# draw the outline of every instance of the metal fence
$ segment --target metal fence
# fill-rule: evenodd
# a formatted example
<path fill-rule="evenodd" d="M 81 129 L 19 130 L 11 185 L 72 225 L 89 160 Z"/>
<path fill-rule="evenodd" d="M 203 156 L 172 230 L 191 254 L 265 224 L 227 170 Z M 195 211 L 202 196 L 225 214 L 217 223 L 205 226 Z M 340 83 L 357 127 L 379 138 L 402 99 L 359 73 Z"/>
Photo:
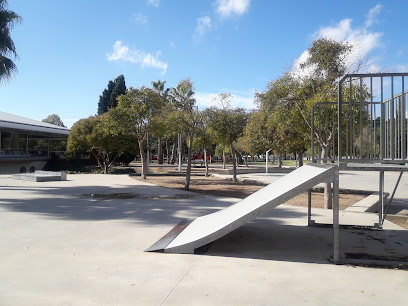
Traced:
<path fill-rule="evenodd" d="M 312 110 L 312 160 L 317 161 L 361 162 L 366 163 L 407 163 L 407 105 L 408 91 L 405 87 L 408 73 L 386 73 L 382 74 L 355 74 L 347 75 L 339 81 L 338 96 L 338 102 L 325 102 L 315 104 Z"/>

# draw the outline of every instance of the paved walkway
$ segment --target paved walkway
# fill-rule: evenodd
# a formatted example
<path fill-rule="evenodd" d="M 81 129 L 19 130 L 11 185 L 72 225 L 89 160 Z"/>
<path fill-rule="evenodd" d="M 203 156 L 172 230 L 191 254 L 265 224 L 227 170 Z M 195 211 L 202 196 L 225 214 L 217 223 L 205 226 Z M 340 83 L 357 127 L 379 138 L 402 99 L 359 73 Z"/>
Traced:
<path fill-rule="evenodd" d="M 134 180 L 124 175 L 68 175 L 68 181 L 39 183 L 13 180 L 3 174 L 0 178 L 0 285 L 0 305 L 273 305 L 290 305 L 304 303 L 312 305 L 359 305 L 372 303 L 381 304 L 406 305 L 406 292 L 408 288 L 408 271 L 366 268 L 347 265 L 334 265 L 329 262 L 332 248 L 332 229 L 306 227 L 306 210 L 283 205 L 215 242 L 204 255 L 190 255 L 150 253 L 143 252 L 183 218 L 195 217 L 215 211 L 234 203 L 236 199 L 205 196 L 156 186 Z M 408 232 L 386 221 L 387 231 L 361 233 L 351 230 L 341 232 L 342 257 L 352 253 L 399 256 L 408 254 Z M 376 215 L 344 213 L 340 216 L 343 223 L 374 224 Z M 316 209 L 313 216 L 320 222 L 331 220 L 330 212 Z"/>

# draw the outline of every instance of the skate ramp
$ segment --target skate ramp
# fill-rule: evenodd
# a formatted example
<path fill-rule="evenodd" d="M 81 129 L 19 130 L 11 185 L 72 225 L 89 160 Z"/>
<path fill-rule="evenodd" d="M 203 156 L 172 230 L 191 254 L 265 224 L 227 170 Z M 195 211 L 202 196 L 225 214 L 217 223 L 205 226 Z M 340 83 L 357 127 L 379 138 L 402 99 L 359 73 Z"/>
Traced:
<path fill-rule="evenodd" d="M 171 253 L 194 253 L 194 250 L 218 239 L 283 203 L 322 182 L 332 182 L 335 174 L 335 166 L 329 165 L 313 164 L 309 164 L 301 167 L 249 196 L 237 203 L 217 212 L 190 220 L 186 219 L 182 221 L 146 251 L 159 251 Z"/>

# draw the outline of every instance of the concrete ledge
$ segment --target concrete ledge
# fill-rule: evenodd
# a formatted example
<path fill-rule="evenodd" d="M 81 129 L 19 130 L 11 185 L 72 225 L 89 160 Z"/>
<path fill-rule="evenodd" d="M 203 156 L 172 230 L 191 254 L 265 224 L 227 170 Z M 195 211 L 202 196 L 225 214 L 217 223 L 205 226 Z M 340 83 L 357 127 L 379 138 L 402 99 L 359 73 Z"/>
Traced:
<path fill-rule="evenodd" d="M 31 181 L 36 182 L 57 181 L 66 181 L 67 179 L 67 174 L 64 172 L 58 172 L 48 171 L 36 170 L 35 173 L 30 173 L 14 174 L 12 175 L 12 179 L 19 180 Z"/>
<path fill-rule="evenodd" d="M 378 212 L 379 194 L 378 192 L 375 192 L 365 198 L 345 209 L 345 211 L 352 212 L 360 212 L 358 213 L 369 212 L 374 213 Z M 389 196 L 389 193 L 384 193 L 385 199 Z"/>

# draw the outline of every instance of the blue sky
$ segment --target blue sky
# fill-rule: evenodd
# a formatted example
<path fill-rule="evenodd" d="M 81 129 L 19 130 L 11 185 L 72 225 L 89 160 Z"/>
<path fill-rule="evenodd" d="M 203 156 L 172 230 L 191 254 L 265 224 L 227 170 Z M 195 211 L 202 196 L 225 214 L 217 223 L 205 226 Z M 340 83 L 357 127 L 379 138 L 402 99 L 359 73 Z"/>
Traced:
<path fill-rule="evenodd" d="M 339 40 L 346 40 L 356 46 L 351 61 L 364 56 L 368 59 L 365 71 L 408 72 L 408 42 L 406 38 L 406 13 L 408 9 L 408 1 L 371 1 L 367 0 L 319 1 L 219 0 L 120 0 L 116 1 L 98 0 L 35 0 L 8 0 L 9 8 L 22 16 L 23 22 L 15 26 L 12 35 L 20 58 L 16 61 L 18 72 L 10 82 L 0 85 L 0 110 L 33 119 L 40 120 L 53 113 L 59 114 L 65 124 L 70 127 L 76 120 L 96 114 L 99 96 L 109 81 L 121 74 L 125 76 L 127 87 L 150 86 L 151 81 L 165 80 L 168 87 L 176 86 L 182 78 L 190 77 L 196 88 L 196 99 L 201 107 L 211 106 L 211 97 L 221 92 L 233 93 L 233 106 L 253 108 L 253 95 L 255 90 L 263 91 L 268 83 L 305 57 L 305 51 L 316 38 L 324 36 Z"/>

